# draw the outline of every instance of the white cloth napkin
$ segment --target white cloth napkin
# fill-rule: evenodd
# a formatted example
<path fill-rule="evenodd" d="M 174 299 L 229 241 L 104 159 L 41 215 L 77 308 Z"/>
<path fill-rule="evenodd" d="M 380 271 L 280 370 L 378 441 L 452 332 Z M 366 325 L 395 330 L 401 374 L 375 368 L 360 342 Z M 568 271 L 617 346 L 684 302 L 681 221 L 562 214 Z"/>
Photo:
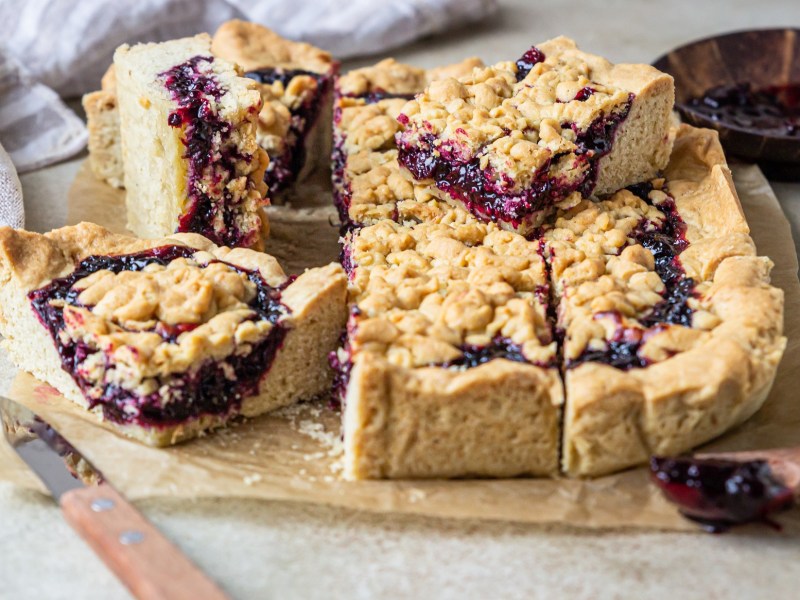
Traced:
<path fill-rule="evenodd" d="M 17 228 L 24 227 L 25 222 L 21 186 L 15 169 L 11 159 L 0 144 L 0 226 L 5 225 Z"/>
<path fill-rule="evenodd" d="M 326 49 L 341 58 L 377 53 L 425 35 L 483 19 L 496 10 L 498 0 L 85 0 L 0 0 L 0 141 L 21 173 L 56 162 L 81 150 L 86 142 L 86 128 L 58 97 L 75 97 L 99 87 L 100 79 L 119 44 L 173 39 L 204 31 L 213 32 L 223 22 L 236 17 L 261 23 L 289 38 L 307 41 Z M 22 210 L 4 207 L 6 196 L 0 194 L 0 224 L 22 227 L 22 220 L 8 221 Z M 0 160 L 0 181 L 19 182 Z"/>

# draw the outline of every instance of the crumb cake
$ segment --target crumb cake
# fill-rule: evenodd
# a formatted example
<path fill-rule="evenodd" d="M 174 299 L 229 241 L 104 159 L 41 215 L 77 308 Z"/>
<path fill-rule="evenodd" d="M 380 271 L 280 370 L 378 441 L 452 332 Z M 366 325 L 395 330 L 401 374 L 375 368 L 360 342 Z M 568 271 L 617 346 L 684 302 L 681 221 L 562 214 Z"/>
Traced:
<path fill-rule="evenodd" d="M 757 255 L 715 132 L 682 126 L 663 177 L 627 188 L 598 203 L 586 201 L 560 214 L 543 235 L 550 266 L 553 290 L 558 300 L 556 329 L 563 334 L 562 352 L 566 395 L 562 452 L 563 471 L 571 475 L 599 475 L 644 462 L 652 454 L 677 454 L 712 439 L 750 417 L 766 399 L 784 349 L 782 291 L 769 285 L 770 259 Z"/>
<path fill-rule="evenodd" d="M 220 247 L 198 234 L 176 234 L 164 239 L 143 240 L 111 233 L 96 225 L 86 223 L 40 234 L 0 227 L 0 328 L 6 348 L 17 365 L 58 389 L 65 397 L 93 411 L 127 435 L 159 447 L 196 436 L 239 415 L 254 416 L 325 392 L 332 382 L 325 358 L 335 347 L 346 318 L 346 276 L 338 263 L 309 270 L 297 278 L 287 277 L 272 256 L 248 249 Z"/>
<path fill-rule="evenodd" d="M 445 220 L 438 211 L 429 220 L 420 202 L 416 220 L 385 220 L 353 230 L 344 237 L 343 263 L 350 279 L 350 315 L 343 345 L 332 359 L 342 402 L 347 476 L 354 479 L 552 474 L 559 470 L 570 476 L 597 476 L 645 462 L 651 454 L 677 454 L 713 439 L 751 416 L 766 399 L 785 346 L 782 291 L 769 285 L 770 259 L 757 256 L 716 133 L 682 126 L 670 135 L 675 141 L 670 160 L 658 177 L 626 187 L 600 200 L 586 199 L 559 209 L 528 238 L 473 218 L 454 206 Z"/>
<path fill-rule="evenodd" d="M 234 20 L 223 24 L 213 36 L 212 49 L 214 55 L 238 64 L 245 72 L 245 76 L 257 82 L 263 103 L 258 120 L 257 141 L 268 153 L 270 160 L 265 176 L 266 183 L 273 199 L 296 181 L 301 181 L 323 160 L 326 164 L 330 151 L 330 131 L 331 97 L 334 76 L 339 64 L 326 52 L 309 44 L 291 41 L 256 23 Z"/>
<path fill-rule="evenodd" d="M 345 240 L 351 307 L 345 343 L 331 358 L 342 400 L 346 476 L 353 479 L 378 478 L 554 475 L 558 468 L 558 425 L 563 393 L 556 360 L 556 344 L 547 318 L 548 284 L 540 245 L 487 223 L 420 223 L 409 226 L 386 220 L 351 232 Z"/>
<path fill-rule="evenodd" d="M 87 116 L 89 163 L 91 169 L 95 176 L 112 186 L 118 188 L 124 187 L 124 173 L 119 128 L 119 113 L 117 105 L 115 70 L 112 64 L 103 77 L 101 84 L 101 90 L 89 93 L 83 96 L 82 103 Z"/>
<path fill-rule="evenodd" d="M 474 68 L 483 65 L 478 59 L 472 58 L 447 67 L 426 70 L 387 59 L 372 66 L 351 71 L 337 79 L 334 104 L 333 180 L 334 200 L 344 229 L 375 223 L 382 219 L 398 219 L 405 209 L 412 211 L 420 208 L 415 202 L 437 201 L 435 189 L 428 186 L 415 186 L 409 177 L 402 173 L 398 164 L 395 136 L 401 129 L 397 119 L 403 106 L 431 82 L 444 77 L 457 77 L 468 74 Z"/>
<path fill-rule="evenodd" d="M 404 129 L 398 135 L 398 161 L 416 180 L 433 183 L 448 200 L 478 216 L 526 235 L 542 224 L 555 207 L 573 205 L 585 196 L 608 194 L 626 186 L 655 177 L 668 161 L 671 145 L 669 130 L 674 97 L 673 78 L 647 65 L 613 64 L 600 57 L 581 52 L 571 39 L 560 37 L 531 48 L 518 60 L 472 71 L 462 78 L 449 77 L 433 82 L 404 107 L 398 118 Z"/>
<path fill-rule="evenodd" d="M 256 83 L 242 76 L 235 65 L 211 54 L 211 39 L 206 33 L 197 36 L 157 44 L 123 45 L 115 51 L 114 60 L 129 229 L 141 237 L 161 238 L 174 232 L 198 233 L 223 246 L 261 248 L 267 232 L 267 220 L 262 208 L 267 203 L 263 179 L 268 159 L 256 140 L 256 124 L 262 101 Z"/>

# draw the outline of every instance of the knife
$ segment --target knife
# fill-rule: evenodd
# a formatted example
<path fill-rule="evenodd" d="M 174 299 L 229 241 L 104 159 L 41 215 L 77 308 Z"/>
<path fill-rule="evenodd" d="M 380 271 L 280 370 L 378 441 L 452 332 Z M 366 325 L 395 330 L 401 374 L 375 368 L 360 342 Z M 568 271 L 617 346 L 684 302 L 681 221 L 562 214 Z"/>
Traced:
<path fill-rule="evenodd" d="M 46 421 L 22 405 L 0 395 L 0 419 L 5 437 L 16 452 L 46 486 L 60 506 L 65 519 L 136 597 L 143 600 L 180 600 L 199 599 L 220 600 L 228 598 L 217 585 L 210 579 L 132 505 Z M 101 484 L 87 486 L 70 471 L 66 463 L 78 464 L 94 473 Z"/>

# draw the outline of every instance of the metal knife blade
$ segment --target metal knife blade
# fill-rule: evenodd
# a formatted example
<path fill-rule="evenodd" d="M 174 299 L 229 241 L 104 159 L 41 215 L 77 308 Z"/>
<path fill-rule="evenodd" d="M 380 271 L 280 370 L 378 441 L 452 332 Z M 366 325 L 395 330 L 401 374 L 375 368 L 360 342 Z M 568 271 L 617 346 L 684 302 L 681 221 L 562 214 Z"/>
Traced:
<path fill-rule="evenodd" d="M 0 419 L 5 437 L 14 450 L 39 478 L 57 501 L 67 492 L 74 489 L 84 487 L 84 485 L 69 468 L 65 459 L 71 454 L 77 459 L 85 459 L 54 429 L 37 415 L 24 406 L 0 395 Z"/>

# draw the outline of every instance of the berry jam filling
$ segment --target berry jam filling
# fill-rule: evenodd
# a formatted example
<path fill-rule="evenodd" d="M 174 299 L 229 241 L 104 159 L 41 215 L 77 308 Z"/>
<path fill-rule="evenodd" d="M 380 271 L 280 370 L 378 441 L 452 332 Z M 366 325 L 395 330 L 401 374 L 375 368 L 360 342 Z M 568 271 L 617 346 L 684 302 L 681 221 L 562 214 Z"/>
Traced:
<path fill-rule="evenodd" d="M 650 464 L 652 479 L 668 500 L 678 505 L 682 514 L 688 518 L 699 523 L 709 531 L 716 533 L 724 531 L 735 525 L 753 522 L 769 522 L 768 514 L 790 508 L 794 503 L 793 491 L 774 476 L 767 462 L 760 460 L 744 462 L 713 458 L 701 459 L 686 457 L 671 458 L 665 457 L 653 457 Z"/>
<path fill-rule="evenodd" d="M 339 93 L 339 97 L 353 98 L 363 100 L 367 104 L 372 104 L 389 99 L 396 99 L 411 100 L 414 98 L 415 94 L 392 93 L 378 87 L 377 87 L 366 93 L 362 94 L 355 94 L 347 93 L 343 94 Z"/>
<path fill-rule="evenodd" d="M 342 333 L 339 341 L 338 350 L 330 352 L 328 356 L 328 361 L 330 366 L 334 373 L 331 391 L 331 402 L 334 406 L 343 407 L 345 403 L 346 394 L 353 365 L 349 340 L 355 335 L 357 318 L 361 313 L 360 309 L 355 305 L 350 308 L 350 317 L 347 322 L 346 329 Z"/>
<path fill-rule="evenodd" d="M 429 366 L 455 367 L 466 369 L 479 366 L 493 360 L 502 358 L 508 360 L 516 362 L 529 362 L 523 353 L 521 345 L 515 343 L 508 339 L 500 337 L 496 337 L 489 344 L 484 346 L 472 345 L 465 345 L 461 346 L 462 355 L 455 359 L 439 364 L 433 364 Z"/>
<path fill-rule="evenodd" d="M 88 357 L 102 351 L 82 341 L 75 342 L 60 334 L 65 327 L 63 312 L 64 305 L 81 306 L 78 301 L 79 291 L 72 288 L 76 282 L 100 270 L 108 270 L 114 273 L 125 271 L 140 271 L 150 264 L 166 265 L 178 258 L 190 258 L 196 249 L 180 246 L 164 246 L 129 255 L 113 256 L 91 256 L 80 262 L 72 274 L 31 292 L 28 297 L 40 321 L 49 331 L 61 358 L 62 368 L 71 375 L 85 395 L 90 407 L 101 406 L 105 418 L 113 422 L 148 427 L 160 427 L 178 424 L 203 415 L 226 416 L 239 407 L 244 397 L 257 393 L 260 381 L 269 368 L 286 335 L 286 329 L 278 322 L 289 310 L 280 302 L 281 288 L 273 288 L 266 283 L 258 272 L 244 270 L 230 265 L 233 269 L 246 275 L 256 288 L 256 294 L 249 307 L 256 313 L 255 320 L 265 320 L 274 325 L 266 338 L 254 344 L 250 352 L 242 355 L 234 354 L 221 361 L 210 360 L 189 372 L 160 377 L 158 391 L 144 396 L 113 383 L 99 383 L 103 387 L 101 395 L 90 393 L 98 383 L 89 381 L 82 373 L 82 365 Z M 193 329 L 195 324 L 160 325 L 154 330 L 168 341 L 174 343 L 180 333 Z M 117 367 L 106 355 L 104 381 L 112 380 L 108 373 Z"/>
<path fill-rule="evenodd" d="M 458 158 L 458 149 L 445 143 L 437 146 L 435 137 L 431 134 L 421 135 L 419 145 L 404 141 L 404 133 L 398 134 L 398 161 L 418 180 L 432 179 L 437 187 L 462 203 L 473 214 L 488 220 L 508 222 L 518 227 L 577 190 L 584 197 L 591 195 L 597 179 L 597 161 L 611 151 L 617 129 L 627 116 L 630 109 L 630 101 L 619 112 L 597 118 L 586 131 L 579 131 L 574 124 L 562 126 L 576 131 L 576 170 L 582 165 L 586 165 L 584 176 L 572 181 L 566 181 L 549 175 L 548 169 L 561 155 L 555 155 L 543 165 L 527 188 L 519 192 L 511 191 L 515 182 L 506 175 L 497 174 L 492 168 L 482 168 L 480 155 L 464 162 Z M 397 119 L 403 124 L 404 114 Z"/>
<path fill-rule="evenodd" d="M 347 154 L 344 148 L 344 137 L 338 134 L 334 136 L 332 155 L 332 173 L 333 201 L 338 213 L 341 225 L 343 231 L 347 231 L 353 228 L 353 223 L 349 216 L 349 211 L 352 193 L 350 183 L 345 177 L 345 172 L 347 160 Z"/>
<path fill-rule="evenodd" d="M 545 57 L 544 53 L 534 46 L 525 52 L 521 58 L 516 61 L 517 70 L 516 79 L 518 82 L 524 79 L 535 65 L 544 61 L 546 57 Z"/>
<path fill-rule="evenodd" d="M 234 247 L 251 245 L 258 232 L 254 230 L 240 230 L 235 218 L 238 211 L 231 193 L 225 189 L 226 184 L 237 177 L 236 161 L 250 162 L 252 157 L 241 155 L 236 149 L 231 139 L 232 127 L 230 123 L 221 119 L 211 100 L 218 102 L 227 90 L 221 87 L 208 67 L 200 69 L 202 64 L 211 65 L 213 57 L 197 56 L 159 75 L 164 78 L 164 84 L 179 107 L 170 113 L 167 123 L 173 128 L 184 128 L 182 141 L 186 149 L 184 156 L 189 162 L 187 188 L 188 206 L 180 217 L 177 232 L 200 233 L 217 244 Z M 214 188 L 225 191 L 216 194 L 207 188 L 208 182 L 213 182 Z"/>
<path fill-rule="evenodd" d="M 711 89 L 701 96 L 692 98 L 684 104 L 687 108 L 721 124 L 741 128 L 755 133 L 786 137 L 800 137 L 800 83 L 790 83 L 782 85 L 753 89 L 750 83 L 738 83 L 738 84 L 719 86 Z"/>
<path fill-rule="evenodd" d="M 331 84 L 331 76 L 300 69 L 284 69 L 275 67 L 256 70 L 245 73 L 245 76 L 262 84 L 269 85 L 276 82 L 282 83 L 285 90 L 294 77 L 305 76 L 313 78 L 317 84 L 315 92 L 308 95 L 300 105 L 290 108 L 291 120 L 285 143 L 284 151 L 277 155 L 269 154 L 270 161 L 265 174 L 265 181 L 271 194 L 275 194 L 284 190 L 296 180 L 306 161 L 305 140 L 320 115 L 323 98 L 328 94 Z"/>
<path fill-rule="evenodd" d="M 692 278 L 686 277 L 679 256 L 689 244 L 685 237 L 685 224 L 680 217 L 672 199 L 668 198 L 658 205 L 658 209 L 665 215 L 660 225 L 644 219 L 631 234 L 633 240 L 651 252 L 654 258 L 656 272 L 664 284 L 663 300 L 658 303 L 638 320 L 643 328 L 627 328 L 622 325 L 621 317 L 615 313 L 599 313 L 595 318 L 616 318 L 617 329 L 612 339 L 608 340 L 604 350 L 587 349 L 576 359 L 569 361 L 568 367 L 573 367 L 585 362 L 600 362 L 620 369 L 641 368 L 648 366 L 649 361 L 639 355 L 639 350 L 649 337 L 662 331 L 668 325 L 692 326 L 692 311 L 688 303 L 689 299 L 695 296 L 695 283 Z M 648 182 L 630 186 L 628 190 L 651 205 L 648 195 L 653 189 L 653 185 Z"/>

